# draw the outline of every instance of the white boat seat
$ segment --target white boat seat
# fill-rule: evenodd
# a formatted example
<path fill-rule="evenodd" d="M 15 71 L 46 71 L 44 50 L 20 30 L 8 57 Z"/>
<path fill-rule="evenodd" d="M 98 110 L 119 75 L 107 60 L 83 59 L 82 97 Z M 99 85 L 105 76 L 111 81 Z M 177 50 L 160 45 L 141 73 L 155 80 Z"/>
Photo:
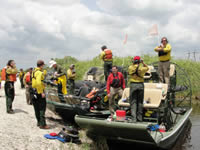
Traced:
<path fill-rule="evenodd" d="M 131 88 L 125 88 L 123 92 L 122 97 L 118 102 L 118 105 L 124 107 L 130 107 L 129 101 L 130 89 Z M 126 100 L 125 102 L 123 101 Z"/>
<path fill-rule="evenodd" d="M 152 75 L 151 72 L 153 69 L 154 71 L 154 66 L 148 66 L 149 70 L 145 73 L 144 78 L 145 79 L 150 79 Z"/>
<path fill-rule="evenodd" d="M 162 97 L 162 90 L 160 89 L 148 89 L 144 90 L 144 101 L 147 101 L 148 99 L 149 103 L 146 103 L 142 106 L 145 108 L 158 108 L 160 105 Z"/>
<path fill-rule="evenodd" d="M 167 94 L 168 88 L 168 84 L 162 83 L 144 83 L 144 88 L 147 89 L 145 88 L 150 89 L 161 89 L 162 91 L 162 100 L 165 100 Z"/>
<path fill-rule="evenodd" d="M 147 101 L 148 99 L 149 103 L 144 104 L 143 107 L 146 108 L 158 108 L 160 105 L 162 98 L 162 91 L 161 89 L 145 88 L 144 91 L 144 101 Z M 122 97 L 119 101 L 118 104 L 120 107 L 130 107 L 130 105 L 129 100 L 128 102 L 130 92 L 130 88 L 125 88 L 124 92 L 123 93 Z M 126 99 L 126 101 L 123 100 Z"/>
<path fill-rule="evenodd" d="M 170 77 L 174 75 L 175 73 L 175 65 L 174 64 L 170 64 L 170 73 L 169 71 Z"/>

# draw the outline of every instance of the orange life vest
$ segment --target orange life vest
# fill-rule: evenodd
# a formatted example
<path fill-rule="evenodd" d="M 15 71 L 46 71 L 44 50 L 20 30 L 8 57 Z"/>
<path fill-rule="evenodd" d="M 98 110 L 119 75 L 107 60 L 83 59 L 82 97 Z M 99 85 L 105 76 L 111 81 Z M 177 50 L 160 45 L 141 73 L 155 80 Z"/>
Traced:
<path fill-rule="evenodd" d="M 26 75 L 26 80 L 25 78 L 26 83 L 29 83 L 31 80 L 31 75 L 29 71 Z"/>
<path fill-rule="evenodd" d="M 1 75 L 1 80 L 4 80 L 5 82 L 6 78 L 6 68 L 5 66 L 2 70 Z"/>
<path fill-rule="evenodd" d="M 16 74 L 10 74 L 9 76 L 8 74 L 9 81 L 15 82 L 16 80 Z"/>
<path fill-rule="evenodd" d="M 86 97 L 91 99 L 92 98 L 93 98 L 97 91 L 98 90 L 93 89 L 90 93 L 86 95 Z"/>
<path fill-rule="evenodd" d="M 8 81 L 10 81 L 15 82 L 16 80 L 16 74 L 9 74 L 11 75 L 6 74 L 6 69 L 8 68 L 4 67 L 2 70 L 1 79 L 5 81 L 6 81 L 8 77 Z"/>
<path fill-rule="evenodd" d="M 105 52 L 105 56 L 104 59 L 108 59 L 106 60 L 112 59 L 112 51 L 108 49 L 105 49 L 104 52 Z"/>

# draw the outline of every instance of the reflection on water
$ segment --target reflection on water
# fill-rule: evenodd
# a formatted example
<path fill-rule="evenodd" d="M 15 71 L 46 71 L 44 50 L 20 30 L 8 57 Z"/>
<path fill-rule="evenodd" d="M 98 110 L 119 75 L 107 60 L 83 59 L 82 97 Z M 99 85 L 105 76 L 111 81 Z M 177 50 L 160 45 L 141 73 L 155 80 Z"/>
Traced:
<path fill-rule="evenodd" d="M 180 136 L 178 140 L 175 145 L 171 150 L 189 150 L 191 146 L 190 142 L 191 140 L 191 129 L 192 125 L 191 120 L 190 120 L 184 130 L 184 131 Z"/>
<path fill-rule="evenodd" d="M 193 110 L 191 115 L 190 116 L 190 122 L 180 137 L 176 144 L 171 150 L 199 150 L 200 148 L 200 104 L 195 104 L 191 107 L 193 107 Z"/>

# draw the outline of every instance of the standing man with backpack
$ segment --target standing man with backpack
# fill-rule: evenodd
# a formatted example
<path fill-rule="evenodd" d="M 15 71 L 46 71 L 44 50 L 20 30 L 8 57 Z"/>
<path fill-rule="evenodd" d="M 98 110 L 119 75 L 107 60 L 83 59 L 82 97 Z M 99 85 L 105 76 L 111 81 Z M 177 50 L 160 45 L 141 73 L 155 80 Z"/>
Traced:
<path fill-rule="evenodd" d="M 16 67 L 16 65 L 14 61 L 15 60 L 9 60 L 7 64 L 7 66 L 2 69 L 2 80 L 5 80 L 4 90 L 5 90 L 6 101 L 7 113 L 11 114 L 15 113 L 14 112 L 12 108 L 12 104 L 14 100 L 15 94 L 14 82 L 16 81 L 16 75 L 18 71 Z"/>
<path fill-rule="evenodd" d="M 101 47 L 102 51 L 100 55 L 100 60 L 101 58 L 104 62 L 104 72 L 105 80 L 106 82 L 109 75 L 110 71 L 112 68 L 112 51 L 109 49 L 107 49 L 107 46 L 103 46 Z"/>
<path fill-rule="evenodd" d="M 110 73 L 109 77 L 108 75 L 107 86 L 107 95 L 109 99 L 109 109 L 111 114 L 111 118 L 112 118 L 115 112 L 115 99 L 114 99 L 117 94 L 121 97 L 124 89 L 125 89 L 125 81 L 122 73 L 120 72 L 118 72 L 118 70 L 117 66 L 112 66 L 112 73 Z"/>
<path fill-rule="evenodd" d="M 143 109 L 144 91 L 144 76 L 145 74 L 148 70 L 149 69 L 147 65 L 145 64 L 144 64 L 143 60 L 140 59 L 140 56 L 135 56 L 133 59 L 133 64 L 129 66 L 128 70 L 129 74 L 130 86 L 130 95 L 129 99 L 131 108 L 131 114 L 133 118 L 133 122 L 139 121 L 143 121 Z"/>
<path fill-rule="evenodd" d="M 41 130 L 42 129 L 49 129 L 49 128 L 46 123 L 45 115 L 46 107 L 46 98 L 44 88 L 45 90 L 45 86 L 43 82 L 43 81 L 45 77 L 44 76 L 43 69 L 44 65 L 45 65 L 43 60 L 38 60 L 37 63 L 37 68 L 35 68 L 32 74 L 32 92 L 31 92 L 33 100 L 32 98 L 32 100 L 35 113 L 35 114 L 37 121 L 37 126 L 39 126 Z"/>
<path fill-rule="evenodd" d="M 32 100 L 30 96 L 30 90 L 32 86 L 32 76 L 31 78 L 33 68 L 29 68 L 28 72 L 24 75 L 23 82 L 25 86 L 26 90 L 26 101 L 28 105 L 32 105 Z"/>

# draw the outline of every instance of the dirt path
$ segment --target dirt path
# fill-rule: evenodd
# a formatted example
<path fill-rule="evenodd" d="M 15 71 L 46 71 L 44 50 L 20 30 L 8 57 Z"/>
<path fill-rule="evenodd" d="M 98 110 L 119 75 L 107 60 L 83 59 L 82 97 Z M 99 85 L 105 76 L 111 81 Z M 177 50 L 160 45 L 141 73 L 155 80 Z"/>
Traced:
<path fill-rule="evenodd" d="M 81 140 L 83 144 L 79 145 L 77 145 L 73 143 L 64 143 L 64 144 L 57 140 L 49 140 L 45 138 L 44 139 L 44 134 L 49 134 L 47 133 L 55 132 L 57 133 L 62 129 L 63 125 L 49 119 L 47 119 L 47 124 L 52 128 L 48 130 L 43 130 L 37 127 L 36 124 L 36 120 L 34 114 L 33 106 L 31 105 L 27 105 L 26 102 L 25 94 L 25 90 L 20 88 L 20 83 L 16 81 L 15 85 L 15 89 L 16 93 L 15 99 L 13 103 L 13 107 L 15 114 L 7 114 L 6 111 L 6 103 L 4 91 L 3 86 L 0 90 L 0 126 L 0 150 L 48 150 L 81 149 L 89 149 L 89 144 L 90 146 L 91 142 L 88 138 L 85 138 L 85 134 L 82 130 L 80 133 Z M 52 117 L 56 119 L 60 119 L 58 117 L 48 110 L 46 112 L 46 117 L 48 118 Z"/>

